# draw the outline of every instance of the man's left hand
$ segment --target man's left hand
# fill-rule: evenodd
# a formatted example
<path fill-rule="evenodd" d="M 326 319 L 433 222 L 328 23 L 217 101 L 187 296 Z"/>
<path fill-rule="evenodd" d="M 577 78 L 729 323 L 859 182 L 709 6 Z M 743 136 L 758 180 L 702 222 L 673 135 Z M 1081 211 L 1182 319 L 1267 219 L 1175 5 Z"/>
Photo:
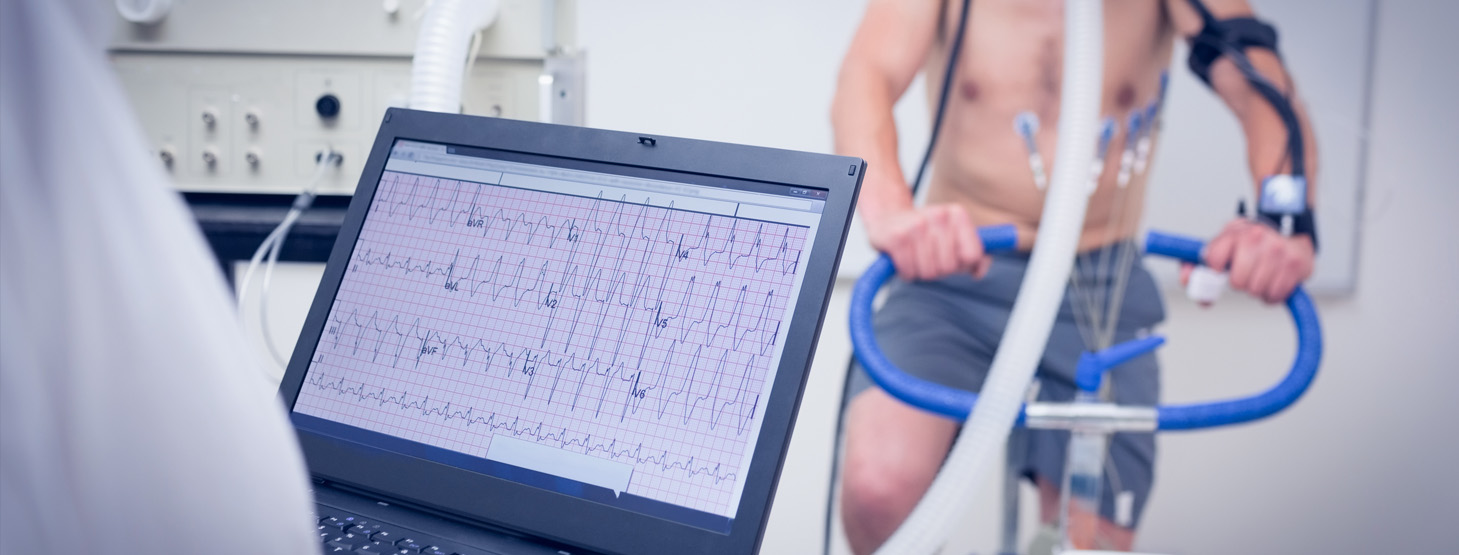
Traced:
<path fill-rule="evenodd" d="M 1315 250 L 1310 237 L 1304 235 L 1285 237 L 1269 226 L 1243 218 L 1237 218 L 1226 225 L 1220 234 L 1209 242 L 1205 250 L 1205 262 L 1208 267 L 1229 272 L 1229 283 L 1236 289 L 1250 293 L 1268 303 L 1282 303 L 1297 286 L 1308 278 L 1314 270 Z"/>

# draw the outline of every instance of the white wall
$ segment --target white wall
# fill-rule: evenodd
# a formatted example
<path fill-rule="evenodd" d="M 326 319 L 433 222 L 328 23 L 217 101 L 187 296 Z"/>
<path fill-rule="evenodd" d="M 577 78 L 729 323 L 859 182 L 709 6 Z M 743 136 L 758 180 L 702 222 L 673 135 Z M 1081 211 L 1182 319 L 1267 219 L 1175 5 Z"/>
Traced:
<path fill-rule="evenodd" d="M 1458 109 L 1449 97 L 1459 84 L 1444 38 L 1459 11 L 1455 3 L 1391 1 L 1381 2 L 1366 178 L 1366 202 L 1361 209 L 1356 293 L 1347 298 L 1320 300 L 1328 347 L 1322 374 L 1308 397 L 1290 412 L 1263 423 L 1223 431 L 1166 435 L 1162 441 L 1157 485 L 1139 547 L 1176 553 L 1459 553 L 1452 525 L 1459 520 L 1459 483 L 1448 472 L 1459 465 L 1458 405 L 1443 398 L 1459 389 L 1453 341 L 1459 329 L 1459 294 L 1453 284 L 1459 269 L 1453 255 L 1459 232 L 1453 212 L 1459 206 Z M 633 2 L 586 2 L 581 5 L 581 41 L 590 51 L 588 122 L 594 126 L 823 152 L 830 150 L 829 105 L 837 65 L 864 2 L 802 1 L 692 2 L 641 0 Z M 1271 384 L 1290 360 L 1290 327 L 1281 312 L 1232 295 L 1211 311 L 1197 310 L 1176 295 L 1168 295 L 1171 345 L 1164 350 L 1166 399 L 1177 401 L 1245 394 Z M 765 541 L 766 553 L 818 552 L 833 418 L 849 344 L 844 331 L 847 284 L 841 284 L 830 312 Z M 991 552 L 995 527 L 992 488 L 985 488 L 981 507 L 952 551 Z M 925 139 L 925 106 L 916 92 L 898 110 L 903 133 L 903 164 L 911 164 Z M 1281 23 L 1284 29 L 1321 25 L 1319 14 Z M 1202 217 L 1218 222 L 1231 212 L 1224 202 Z M 1356 114 L 1340 114 L 1351 131 Z M 1360 58 L 1335 63 L 1361 65 Z"/>

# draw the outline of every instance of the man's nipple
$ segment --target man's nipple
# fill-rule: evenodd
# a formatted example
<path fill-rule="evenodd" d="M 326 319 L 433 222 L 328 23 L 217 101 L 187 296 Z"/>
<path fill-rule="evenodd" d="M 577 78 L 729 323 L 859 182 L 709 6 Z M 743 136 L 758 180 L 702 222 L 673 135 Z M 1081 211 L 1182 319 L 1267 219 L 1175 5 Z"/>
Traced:
<path fill-rule="evenodd" d="M 1133 107 L 1135 100 L 1135 91 L 1133 86 L 1128 83 L 1124 83 L 1119 89 L 1115 97 L 1115 106 L 1122 111 L 1126 111 Z"/>
<path fill-rule="evenodd" d="M 979 97 L 981 93 L 980 87 L 976 81 L 972 79 L 964 79 L 959 84 L 959 92 L 963 99 L 969 101 L 976 101 Z"/>

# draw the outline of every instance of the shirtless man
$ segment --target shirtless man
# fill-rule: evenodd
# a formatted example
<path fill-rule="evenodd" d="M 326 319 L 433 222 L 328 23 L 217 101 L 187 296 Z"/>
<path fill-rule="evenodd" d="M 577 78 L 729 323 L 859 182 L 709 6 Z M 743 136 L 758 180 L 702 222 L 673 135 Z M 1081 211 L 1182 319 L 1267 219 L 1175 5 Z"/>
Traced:
<path fill-rule="evenodd" d="M 975 227 L 1009 223 L 1018 227 L 1021 250 L 1032 247 L 1045 195 L 1035 187 L 1024 144 L 1012 128 L 1017 113 L 1031 111 L 1043 122 L 1035 140 L 1052 169 L 1061 89 L 1063 25 L 1062 0 L 974 0 L 933 165 L 926 206 L 915 207 L 899 163 L 892 107 L 921 69 L 934 106 L 963 6 L 959 0 L 872 0 L 842 65 L 833 111 L 837 153 L 866 158 L 868 168 L 859 208 L 873 246 L 891 256 L 902 280 L 893 287 L 875 323 L 889 357 L 906 371 L 949 385 L 975 390 L 981 385 L 1021 278 L 1026 257 L 984 255 Z M 894 532 L 930 485 L 953 441 L 959 424 L 904 405 L 873 386 L 858 371 L 848 411 L 842 507 L 847 536 L 855 553 L 870 553 Z M 1125 0 L 1105 3 L 1104 79 L 1101 112 L 1119 122 L 1157 99 L 1161 73 L 1170 68 L 1174 39 L 1198 35 L 1204 20 L 1187 0 Z M 1309 235 L 1285 236 L 1268 226 L 1237 217 L 1209 243 L 1205 260 L 1212 267 L 1230 270 L 1230 285 L 1272 303 L 1279 302 L 1312 273 L 1315 249 Z M 1072 538 L 1076 547 L 1128 550 L 1151 483 L 1154 449 L 1152 434 L 1119 434 L 1112 440 L 1098 523 Z M 1225 56 L 1210 66 L 1210 82 L 1244 127 L 1253 184 L 1270 175 L 1291 173 L 1282 119 Z M 1138 175 L 1121 195 L 1116 193 L 1117 163 L 1107 163 L 1091 200 L 1079 249 L 1087 251 L 1129 241 L 1138 228 L 1146 181 Z M 1041 399 L 1066 401 L 1073 397 L 1072 367 L 1084 345 L 1072 331 L 1067 300 L 1040 368 Z M 1039 488 L 1043 521 L 1054 522 L 1067 433 L 1030 432 L 1026 470 Z M 1163 309 L 1150 277 L 1136 263 L 1115 341 L 1125 340 L 1163 319 Z M 1113 400 L 1130 404 L 1155 405 L 1158 386 L 1154 357 L 1143 357 L 1110 374 Z M 1253 67 L 1295 101 L 1308 148 L 1305 166 L 1310 177 L 1315 167 L 1310 128 L 1277 56 L 1267 49 L 1247 48 Z M 1252 14 L 1246 0 L 1205 0 L 1217 19 Z M 1127 131 L 1121 124 L 1107 150 L 1116 154 L 1125 148 Z M 1129 216 L 1109 225 L 1117 200 Z"/>

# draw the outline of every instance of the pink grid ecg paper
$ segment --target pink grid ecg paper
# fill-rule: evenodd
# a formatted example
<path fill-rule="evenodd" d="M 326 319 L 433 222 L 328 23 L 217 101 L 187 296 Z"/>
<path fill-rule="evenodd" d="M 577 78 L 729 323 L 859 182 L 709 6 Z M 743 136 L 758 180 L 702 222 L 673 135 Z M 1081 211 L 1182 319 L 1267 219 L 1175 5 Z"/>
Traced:
<path fill-rule="evenodd" d="M 806 227 L 693 212 L 605 197 L 590 198 L 385 171 L 295 406 L 299 412 L 467 454 L 485 457 L 494 437 L 505 436 L 633 466 L 627 493 L 731 517 L 746 454 L 752 449 L 787 314 L 808 231 Z"/>

